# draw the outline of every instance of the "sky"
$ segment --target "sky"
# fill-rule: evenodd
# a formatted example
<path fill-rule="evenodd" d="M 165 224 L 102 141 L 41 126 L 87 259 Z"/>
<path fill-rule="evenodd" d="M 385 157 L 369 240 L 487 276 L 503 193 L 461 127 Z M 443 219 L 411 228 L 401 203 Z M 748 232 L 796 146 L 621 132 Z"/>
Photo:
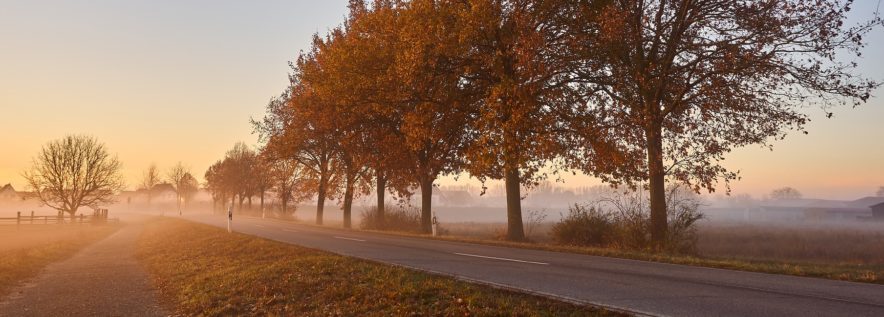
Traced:
<path fill-rule="evenodd" d="M 266 103 L 288 85 L 289 61 L 294 60 L 299 51 L 308 49 L 311 36 L 341 24 L 346 14 L 346 0 L 300 1 L 167 1 L 94 1 L 0 0 L 0 184 L 11 183 L 20 190 L 25 186 L 21 175 L 44 143 L 73 133 L 98 137 L 123 163 L 123 174 L 132 189 L 152 162 L 164 171 L 180 161 L 191 168 L 198 177 L 238 141 L 258 144 L 248 119 L 262 117 Z M 746 193 L 759 197 L 775 188 L 792 185 L 808 197 L 832 199 L 853 199 L 873 194 L 884 181 L 884 89 L 879 89 L 869 103 L 856 108 L 836 108 L 834 118 L 826 119 L 822 110 L 808 108 L 812 121 L 807 127 L 808 135 L 794 133 L 782 141 L 773 142 L 774 151 L 756 146 L 738 149 L 727 156 L 724 166 L 740 172 L 741 180 L 730 184 L 734 194 Z M 860 62 L 860 74 L 884 82 L 884 30 L 879 28 L 867 36 L 869 44 Z M 851 14 L 852 22 L 873 17 L 878 2 L 859 0 Z M 599 185 L 598 181 L 581 175 L 566 177 L 563 186 Z M 438 183 L 447 185 L 471 182 L 447 177 Z"/>

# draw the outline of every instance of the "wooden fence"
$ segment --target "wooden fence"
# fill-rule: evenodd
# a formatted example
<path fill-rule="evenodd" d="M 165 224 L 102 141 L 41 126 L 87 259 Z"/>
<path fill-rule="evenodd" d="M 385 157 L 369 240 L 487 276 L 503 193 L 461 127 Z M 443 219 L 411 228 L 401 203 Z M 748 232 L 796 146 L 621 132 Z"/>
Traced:
<path fill-rule="evenodd" d="M 106 209 L 99 209 L 92 215 L 88 216 L 81 214 L 71 218 L 67 215 L 60 213 L 56 215 L 35 215 L 32 210 L 29 215 L 22 215 L 22 212 L 17 212 L 15 217 L 0 218 L 0 225 L 18 225 L 16 226 L 27 225 L 54 224 L 73 224 L 94 223 L 119 222 L 119 218 L 108 218 L 108 213 Z"/>

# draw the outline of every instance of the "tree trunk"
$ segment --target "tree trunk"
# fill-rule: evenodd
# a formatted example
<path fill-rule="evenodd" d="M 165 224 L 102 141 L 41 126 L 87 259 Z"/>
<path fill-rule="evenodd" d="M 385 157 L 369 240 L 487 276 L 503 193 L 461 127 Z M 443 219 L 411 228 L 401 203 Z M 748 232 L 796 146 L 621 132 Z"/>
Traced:
<path fill-rule="evenodd" d="M 346 186 L 344 198 L 343 211 L 343 227 L 349 229 L 350 229 L 352 225 L 351 221 L 353 194 L 354 191 L 352 181 L 348 180 L 348 184 Z"/>
<path fill-rule="evenodd" d="M 247 199 L 248 201 L 248 206 L 249 210 L 252 210 L 253 209 L 252 196 L 253 195 L 249 195 Z"/>
<path fill-rule="evenodd" d="M 421 181 L 421 201 L 422 199 L 421 208 L 421 229 L 423 233 L 432 233 L 432 209 L 431 211 L 432 205 L 433 179 L 425 176 Z"/>
<path fill-rule="evenodd" d="M 507 207 L 507 217 L 508 221 L 507 240 L 512 241 L 521 241 L 525 240 L 524 228 L 523 225 L 521 207 L 520 180 L 520 176 L 518 168 L 507 167 L 505 173 L 505 183 Z"/>
<path fill-rule="evenodd" d="M 378 229 L 383 229 L 385 220 L 385 201 L 386 183 L 386 179 L 382 172 L 379 172 L 377 178 L 376 186 L 377 194 L 377 214 L 376 216 Z"/>
<path fill-rule="evenodd" d="M 664 246 L 667 228 L 667 212 L 665 192 L 665 172 L 663 162 L 662 127 L 658 124 L 652 124 L 646 131 L 648 146 L 649 190 L 650 206 L 651 238 L 654 245 L 659 248 Z"/>
<path fill-rule="evenodd" d="M 318 195 L 316 215 L 316 225 L 323 225 L 323 218 L 324 204 L 326 196 L 326 191 L 327 181 L 323 175 L 320 180 Z"/>

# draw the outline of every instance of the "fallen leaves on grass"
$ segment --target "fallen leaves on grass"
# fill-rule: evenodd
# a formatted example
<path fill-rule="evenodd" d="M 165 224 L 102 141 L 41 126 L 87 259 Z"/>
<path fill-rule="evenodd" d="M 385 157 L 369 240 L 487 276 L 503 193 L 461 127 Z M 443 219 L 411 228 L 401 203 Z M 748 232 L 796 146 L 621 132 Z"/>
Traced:
<path fill-rule="evenodd" d="M 147 267 L 164 297 L 183 315 L 225 316 L 240 315 L 314 316 L 578 316 L 609 315 L 613 313 L 544 298 L 472 284 L 448 278 L 346 257 L 240 234 L 229 234 L 217 228 L 176 220 L 160 220 L 148 225 L 138 244 L 138 255 Z"/>

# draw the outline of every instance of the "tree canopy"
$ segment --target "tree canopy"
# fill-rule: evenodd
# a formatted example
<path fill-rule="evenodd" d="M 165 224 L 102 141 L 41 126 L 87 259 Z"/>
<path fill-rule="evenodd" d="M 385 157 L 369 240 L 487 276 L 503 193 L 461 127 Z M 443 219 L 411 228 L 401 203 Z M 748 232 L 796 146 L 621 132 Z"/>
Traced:
<path fill-rule="evenodd" d="M 652 240 L 663 243 L 667 229 L 666 183 L 685 184 L 697 192 L 728 185 L 739 175 L 720 164 L 732 149 L 754 144 L 767 145 L 791 131 L 802 131 L 808 120 L 807 109 L 863 104 L 879 84 L 857 74 L 852 58 L 861 55 L 864 34 L 881 24 L 879 17 L 851 26 L 845 24 L 852 1 L 816 0 L 733 1 L 729 0 L 589 0 L 567 1 L 537 0 L 379 0 L 371 2 L 352 0 L 347 21 L 324 36 L 315 35 L 311 47 L 293 62 L 289 89 L 269 103 L 264 119 L 253 122 L 269 158 L 297 163 L 318 198 L 317 223 L 321 223 L 325 198 L 342 197 L 347 227 L 354 197 L 376 188 L 381 209 L 385 191 L 407 196 L 420 190 L 423 230 L 429 231 L 434 183 L 440 176 L 468 174 L 483 181 L 493 179 L 506 182 L 508 240 L 524 240 L 521 208 L 522 190 L 560 171 L 579 171 L 612 184 L 649 190 Z"/>

